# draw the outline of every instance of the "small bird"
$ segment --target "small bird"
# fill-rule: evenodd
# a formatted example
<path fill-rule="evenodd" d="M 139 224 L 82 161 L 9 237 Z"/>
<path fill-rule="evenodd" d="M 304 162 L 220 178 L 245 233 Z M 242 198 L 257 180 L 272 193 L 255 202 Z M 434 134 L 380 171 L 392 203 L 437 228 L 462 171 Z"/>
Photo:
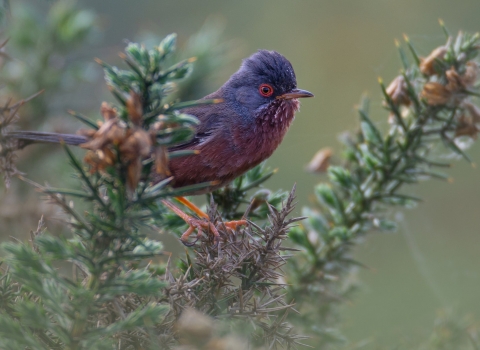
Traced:
<path fill-rule="evenodd" d="M 168 165 L 174 177 L 174 186 L 182 186 L 211 181 L 218 181 L 216 185 L 196 192 L 196 194 L 206 193 L 224 186 L 240 175 L 270 157 L 281 142 L 289 127 L 299 106 L 298 98 L 314 96 L 309 91 L 297 89 L 296 77 L 291 63 L 282 55 L 274 51 L 260 50 L 245 60 L 238 71 L 217 91 L 205 97 L 207 99 L 223 99 L 223 103 L 211 105 L 204 105 L 186 109 L 185 113 L 196 116 L 200 122 L 193 139 L 182 145 L 176 146 L 171 150 L 187 149 L 198 150 L 199 154 L 193 157 L 176 158 Z"/>
<path fill-rule="evenodd" d="M 187 194 L 192 195 L 207 193 L 226 185 L 234 179 L 271 156 L 282 140 L 294 118 L 295 113 L 299 108 L 299 98 L 314 97 L 312 93 L 297 88 L 296 77 L 291 63 L 283 56 L 275 51 L 260 50 L 244 60 L 239 69 L 224 85 L 203 99 L 221 99 L 223 103 L 201 105 L 182 110 L 182 112 L 196 116 L 200 122 L 193 137 L 189 142 L 172 147 L 169 151 L 180 150 L 195 150 L 199 153 L 194 156 L 172 159 L 168 165 L 173 177 L 172 187 L 179 187 L 212 181 L 212 186 Z M 84 136 L 19 131 L 10 133 L 13 137 L 30 142 L 62 142 L 77 145 L 87 141 Z M 200 234 L 202 229 L 209 229 L 218 239 L 218 232 L 212 223 L 192 218 L 171 203 L 164 201 L 167 206 L 183 218 L 190 227 L 182 236 L 182 242 L 186 242 L 189 235 L 197 228 Z M 179 196 L 178 200 L 204 218 L 208 219 L 207 215 L 186 199 Z M 241 220 L 224 224 L 231 228 L 245 224 L 246 220 Z"/>

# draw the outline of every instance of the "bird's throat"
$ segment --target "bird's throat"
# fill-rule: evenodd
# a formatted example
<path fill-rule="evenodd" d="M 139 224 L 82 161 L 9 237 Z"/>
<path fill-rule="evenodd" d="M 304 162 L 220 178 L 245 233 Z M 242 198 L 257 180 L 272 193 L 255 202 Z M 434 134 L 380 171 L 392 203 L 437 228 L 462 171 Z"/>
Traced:
<path fill-rule="evenodd" d="M 290 100 L 274 100 L 264 109 L 259 114 L 255 120 L 255 124 L 254 139 L 252 139 L 252 146 L 255 147 L 255 151 L 251 150 L 251 154 L 255 157 L 254 163 L 258 163 L 270 157 L 275 150 L 280 144 L 294 118 L 296 112 L 299 108 L 299 101 L 295 99 Z"/>
<path fill-rule="evenodd" d="M 273 100 L 267 107 L 260 111 L 259 115 L 256 118 L 256 126 L 257 136 L 259 136 L 263 139 L 279 138 L 278 143 L 280 143 L 294 118 L 295 113 L 299 108 L 299 102 L 296 98 L 291 100 Z"/>

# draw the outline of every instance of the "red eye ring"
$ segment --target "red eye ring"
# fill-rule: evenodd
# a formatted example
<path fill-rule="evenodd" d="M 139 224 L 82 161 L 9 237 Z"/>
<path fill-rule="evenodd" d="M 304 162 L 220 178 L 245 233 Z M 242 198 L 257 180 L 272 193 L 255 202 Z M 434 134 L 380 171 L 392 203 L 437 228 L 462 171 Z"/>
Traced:
<path fill-rule="evenodd" d="M 265 97 L 269 97 L 273 95 L 274 91 L 274 90 L 271 85 L 267 84 L 261 84 L 259 87 L 259 91 L 261 95 Z"/>

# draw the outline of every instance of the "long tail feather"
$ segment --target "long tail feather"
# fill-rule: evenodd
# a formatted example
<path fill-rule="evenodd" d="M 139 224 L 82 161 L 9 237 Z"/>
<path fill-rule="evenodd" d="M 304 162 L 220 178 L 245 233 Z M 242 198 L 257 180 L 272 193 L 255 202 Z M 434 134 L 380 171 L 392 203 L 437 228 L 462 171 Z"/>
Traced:
<path fill-rule="evenodd" d="M 32 143 L 64 143 L 70 145 L 79 145 L 88 141 L 88 139 L 84 136 L 72 134 L 65 134 L 44 132 L 32 131 L 11 131 L 6 136 L 25 141 L 25 146 Z"/>

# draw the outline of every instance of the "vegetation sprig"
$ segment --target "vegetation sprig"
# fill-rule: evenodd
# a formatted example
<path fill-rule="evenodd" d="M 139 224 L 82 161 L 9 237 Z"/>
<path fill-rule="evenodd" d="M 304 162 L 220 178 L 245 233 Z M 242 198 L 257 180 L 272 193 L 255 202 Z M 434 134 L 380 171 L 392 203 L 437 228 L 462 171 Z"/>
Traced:
<path fill-rule="evenodd" d="M 353 135 L 344 136 L 344 166 L 328 166 L 329 183 L 320 183 L 314 190 L 319 208 L 304 208 L 303 215 L 308 217 L 305 224 L 290 231 L 289 236 L 301 250 L 300 254 L 289 261 L 288 279 L 290 298 L 303 301 L 306 306 L 314 302 L 319 304 L 318 308 L 300 307 L 299 322 L 318 334 L 327 342 L 338 335 L 331 332 L 330 326 L 335 318 L 334 304 L 341 301 L 355 289 L 348 277 L 354 267 L 363 265 L 351 258 L 351 250 L 357 243 L 358 239 L 373 230 L 388 232 L 396 229 L 396 223 L 388 218 L 392 206 L 409 208 L 415 206 L 421 199 L 407 192 L 404 186 L 428 179 L 451 180 L 444 171 L 451 165 L 442 159 L 448 152 L 472 162 L 464 150 L 477 136 L 480 119 L 480 109 L 473 103 L 478 93 L 476 85 L 478 73 L 479 34 L 459 33 L 454 39 L 443 27 L 447 35 L 446 44 L 437 48 L 427 57 L 420 57 L 406 36 L 405 43 L 413 59 L 409 61 L 403 47 L 397 42 L 403 69 L 387 88 L 379 78 L 380 87 L 383 95 L 383 105 L 388 113 L 389 127 L 383 132 L 370 117 L 368 110 L 368 101 L 365 97 L 358 108 L 361 129 Z"/>

